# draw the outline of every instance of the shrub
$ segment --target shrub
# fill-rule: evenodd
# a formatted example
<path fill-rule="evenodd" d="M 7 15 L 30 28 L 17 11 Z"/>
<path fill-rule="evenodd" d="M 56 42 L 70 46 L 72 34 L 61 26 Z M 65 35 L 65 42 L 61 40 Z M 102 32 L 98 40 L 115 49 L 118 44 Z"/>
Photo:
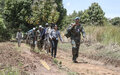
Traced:
<path fill-rule="evenodd" d="M 8 31 L 4 23 L 3 19 L 0 18 L 0 41 L 3 41 L 8 40 L 12 37 L 11 36 L 9 29 Z"/>

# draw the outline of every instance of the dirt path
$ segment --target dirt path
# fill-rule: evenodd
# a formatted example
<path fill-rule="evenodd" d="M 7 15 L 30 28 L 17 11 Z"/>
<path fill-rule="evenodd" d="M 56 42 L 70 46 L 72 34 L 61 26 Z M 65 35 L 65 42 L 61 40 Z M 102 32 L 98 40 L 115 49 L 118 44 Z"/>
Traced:
<path fill-rule="evenodd" d="M 32 62 L 30 64 L 32 64 L 31 70 L 28 66 L 29 64 L 25 65 L 24 67 L 30 74 L 31 75 L 67 75 L 66 72 L 65 72 L 61 70 L 53 63 L 52 59 L 49 55 L 44 53 L 38 54 L 30 51 L 30 48 L 24 44 L 22 46 L 22 50 L 21 55 L 27 59 L 28 59 Z M 50 68 L 50 70 L 48 70 L 41 64 L 40 60 L 44 60 Z"/>
<path fill-rule="evenodd" d="M 57 59 L 61 61 L 62 61 L 62 65 L 67 67 L 71 70 L 78 73 L 80 75 L 120 75 L 120 71 L 118 72 L 119 71 L 114 71 L 109 69 L 105 66 L 101 65 L 97 65 L 99 63 L 100 64 L 100 62 L 95 62 L 88 59 L 80 57 L 80 55 L 78 59 L 79 63 L 73 63 L 72 60 L 71 52 L 64 52 L 63 50 L 59 50 L 58 53 Z M 94 62 L 94 64 L 92 63 Z"/>
<path fill-rule="evenodd" d="M 66 75 L 70 74 L 67 72 L 70 72 L 65 70 L 65 71 L 58 68 L 59 67 L 55 65 L 52 58 L 49 56 L 51 55 L 49 55 L 44 52 L 40 52 L 40 54 L 35 53 L 30 51 L 29 45 L 28 47 L 26 44 L 22 44 L 22 47 L 18 48 L 16 43 L 12 44 L 14 43 L 8 42 L 10 43 L 0 43 L 0 52 L 1 50 L 0 54 L 1 58 L 0 59 L 0 63 L 13 64 L 13 66 L 16 66 L 20 63 L 18 62 L 23 62 L 23 64 L 21 68 L 23 70 L 27 72 L 31 75 Z M 65 52 L 65 51 L 59 49 L 58 51 L 57 60 L 62 62 L 62 67 L 64 67 L 70 69 L 71 72 L 77 72 L 69 75 L 120 75 L 120 69 L 117 71 L 112 70 L 109 68 L 105 66 L 101 63 L 97 61 L 90 60 L 86 58 L 84 58 L 80 56 L 79 57 L 78 59 L 79 63 L 73 63 L 72 60 L 72 56 L 70 51 Z M 48 70 L 41 64 L 40 60 L 42 60 L 46 61 L 46 62 L 50 68 L 50 70 Z M 16 50 L 20 51 L 19 52 L 19 53 L 15 51 Z"/>
<path fill-rule="evenodd" d="M 2 43 L 0 43 L 0 71 L 9 66 L 12 67 L 16 67 L 20 70 L 21 74 L 22 75 L 63 75 L 67 75 L 67 72 L 64 71 L 59 69 L 57 65 L 55 65 L 52 58 L 47 54 L 43 52 L 43 54 L 41 51 L 41 54 L 36 54 L 38 53 L 31 52 L 29 46 L 25 45 L 27 44 L 21 44 L 23 45 L 19 48 L 18 48 L 16 43 L 6 42 Z M 45 61 L 50 68 L 50 70 L 49 70 L 43 66 L 43 65 L 40 61 L 40 60 Z M 26 72 L 23 74 L 22 73 L 22 72 Z"/>

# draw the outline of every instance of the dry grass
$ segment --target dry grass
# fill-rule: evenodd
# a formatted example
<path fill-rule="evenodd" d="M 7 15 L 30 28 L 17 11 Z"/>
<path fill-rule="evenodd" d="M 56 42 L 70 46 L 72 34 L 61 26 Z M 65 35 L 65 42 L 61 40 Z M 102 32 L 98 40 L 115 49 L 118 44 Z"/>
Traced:
<path fill-rule="evenodd" d="M 94 41 L 100 42 L 104 44 L 111 44 L 116 43 L 120 45 L 120 34 L 119 36 L 120 31 L 120 27 L 114 26 L 101 26 L 103 27 L 97 26 L 86 26 L 85 28 L 87 36 L 89 40 L 96 40 Z"/>

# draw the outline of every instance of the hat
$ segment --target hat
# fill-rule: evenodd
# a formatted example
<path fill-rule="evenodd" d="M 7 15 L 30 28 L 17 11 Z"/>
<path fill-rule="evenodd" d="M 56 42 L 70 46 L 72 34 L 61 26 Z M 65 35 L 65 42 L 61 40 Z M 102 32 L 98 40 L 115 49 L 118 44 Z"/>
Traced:
<path fill-rule="evenodd" d="M 80 17 L 76 17 L 75 20 L 81 19 L 80 18 Z"/>
<path fill-rule="evenodd" d="M 48 26 L 48 23 L 44 24 Z"/>
<path fill-rule="evenodd" d="M 56 26 L 58 25 L 53 25 Z"/>
<path fill-rule="evenodd" d="M 33 28 L 34 31 L 36 28 Z"/>
<path fill-rule="evenodd" d="M 42 25 L 40 25 L 39 28 L 42 28 Z"/>

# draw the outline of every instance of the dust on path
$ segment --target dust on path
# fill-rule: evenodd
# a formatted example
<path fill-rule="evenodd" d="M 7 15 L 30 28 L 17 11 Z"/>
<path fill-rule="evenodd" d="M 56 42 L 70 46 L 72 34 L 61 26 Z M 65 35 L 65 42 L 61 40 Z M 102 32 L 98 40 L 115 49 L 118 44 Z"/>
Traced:
<path fill-rule="evenodd" d="M 26 69 L 30 74 L 31 75 L 67 75 L 67 73 L 59 69 L 53 62 L 52 57 L 51 59 L 50 55 L 43 53 L 39 53 L 41 54 L 37 53 L 39 54 L 30 51 L 30 48 L 24 44 L 22 44 L 22 50 L 21 55 L 27 59 L 28 59 L 32 62 L 29 64 L 33 64 L 33 66 L 30 70 L 29 67 L 28 68 L 26 64 L 24 67 L 25 69 L 26 67 Z M 46 62 L 50 68 L 50 70 L 48 70 L 41 64 L 40 60 L 42 60 L 46 61 Z"/>
<path fill-rule="evenodd" d="M 120 70 L 119 72 L 117 71 L 110 70 L 110 69 L 105 66 L 96 64 L 96 63 L 95 61 L 94 64 L 90 62 L 94 61 L 92 60 L 91 60 L 84 58 L 80 56 L 79 57 L 78 59 L 79 63 L 73 63 L 72 60 L 72 53 L 69 51 L 58 50 L 57 60 L 58 59 L 60 61 L 62 61 L 62 65 L 65 66 L 71 70 L 78 73 L 80 75 L 120 75 Z M 97 63 L 101 63 L 99 62 L 97 62 Z"/>
<path fill-rule="evenodd" d="M 24 71 L 28 73 L 27 75 L 67 75 L 67 72 L 61 70 L 53 63 L 52 59 L 49 55 L 44 53 L 38 54 L 30 51 L 30 47 L 25 44 L 22 44 L 22 46 L 18 48 L 16 43 L 6 42 L 2 43 L 0 43 L 0 64 L 4 64 L 3 68 L 8 65 L 10 65 L 14 67 L 18 67 L 21 71 Z M 42 60 L 46 61 L 50 68 L 50 70 L 48 70 L 41 64 L 40 60 Z M 22 63 L 22 66 L 19 66 L 20 63 Z M 25 74 L 20 74 L 23 75 Z"/>

